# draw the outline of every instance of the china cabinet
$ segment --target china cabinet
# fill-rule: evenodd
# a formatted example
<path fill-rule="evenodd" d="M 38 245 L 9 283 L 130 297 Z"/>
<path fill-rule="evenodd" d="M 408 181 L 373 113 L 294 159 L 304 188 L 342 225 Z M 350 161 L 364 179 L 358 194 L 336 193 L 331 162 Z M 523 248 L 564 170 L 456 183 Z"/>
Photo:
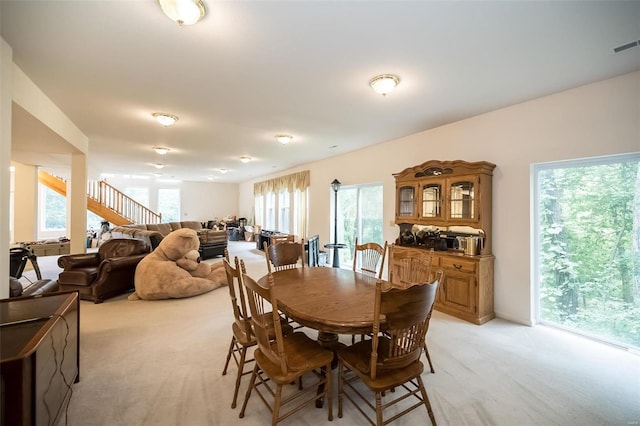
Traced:
<path fill-rule="evenodd" d="M 492 176 L 495 165 L 487 162 L 445 161 L 432 160 L 395 174 L 396 186 L 396 210 L 395 221 L 400 229 L 400 235 L 390 249 L 389 262 L 390 280 L 398 283 L 401 266 L 400 259 L 409 256 L 417 256 L 423 250 L 436 249 L 432 261 L 432 269 L 442 268 L 446 275 L 438 295 L 435 308 L 446 313 L 477 324 L 482 324 L 495 317 L 493 309 L 493 291 L 494 257 L 492 253 Z"/>

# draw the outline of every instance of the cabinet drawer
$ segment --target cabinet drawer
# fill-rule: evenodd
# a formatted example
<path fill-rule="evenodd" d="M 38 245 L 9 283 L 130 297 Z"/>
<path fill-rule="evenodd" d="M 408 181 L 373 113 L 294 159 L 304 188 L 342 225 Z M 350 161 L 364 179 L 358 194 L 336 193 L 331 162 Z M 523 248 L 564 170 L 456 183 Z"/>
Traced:
<path fill-rule="evenodd" d="M 456 258 L 442 257 L 440 261 L 441 267 L 447 269 L 453 269 L 462 272 L 471 273 L 475 273 L 476 269 L 476 262 L 463 259 Z"/>

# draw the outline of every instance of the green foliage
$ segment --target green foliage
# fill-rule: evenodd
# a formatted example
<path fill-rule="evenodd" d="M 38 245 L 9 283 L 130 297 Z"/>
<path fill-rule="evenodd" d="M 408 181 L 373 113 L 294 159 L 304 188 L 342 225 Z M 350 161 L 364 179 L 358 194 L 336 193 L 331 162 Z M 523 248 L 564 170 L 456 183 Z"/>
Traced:
<path fill-rule="evenodd" d="M 637 230 L 640 225 L 640 200 L 636 194 L 640 194 L 640 171 L 637 162 L 545 170 L 539 173 L 540 216 L 539 257 L 541 319 L 635 347 L 640 348 L 640 278 L 637 274 L 640 256 Z"/>

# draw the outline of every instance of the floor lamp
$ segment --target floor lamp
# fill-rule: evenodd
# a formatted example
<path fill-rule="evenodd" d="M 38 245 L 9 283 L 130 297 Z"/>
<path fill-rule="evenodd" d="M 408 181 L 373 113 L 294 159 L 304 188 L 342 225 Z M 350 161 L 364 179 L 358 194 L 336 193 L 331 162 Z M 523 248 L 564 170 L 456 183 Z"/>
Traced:
<path fill-rule="evenodd" d="M 331 245 L 333 249 L 333 259 L 332 266 L 336 268 L 340 267 L 339 254 L 339 249 L 344 248 L 345 244 L 338 244 L 338 220 L 337 216 L 338 212 L 337 201 L 337 194 L 341 186 L 341 182 L 335 179 L 331 182 L 331 186 L 334 192 L 334 243 Z"/>

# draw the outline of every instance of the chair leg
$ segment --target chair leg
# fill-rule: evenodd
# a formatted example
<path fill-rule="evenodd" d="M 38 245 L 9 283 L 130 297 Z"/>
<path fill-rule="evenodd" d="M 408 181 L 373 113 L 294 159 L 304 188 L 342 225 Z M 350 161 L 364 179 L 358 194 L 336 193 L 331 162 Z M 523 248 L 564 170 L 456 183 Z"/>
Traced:
<path fill-rule="evenodd" d="M 340 361 L 338 368 L 338 418 L 342 418 L 342 413 L 343 393 L 343 383 L 344 379 L 343 375 L 344 371 L 344 365 Z"/>
<path fill-rule="evenodd" d="M 418 376 L 417 378 L 419 386 L 425 406 L 428 412 L 429 417 L 433 426 L 437 426 L 434 414 L 429 400 L 427 394 L 426 389 L 422 380 L 421 376 Z"/>
<path fill-rule="evenodd" d="M 278 383 L 277 388 L 274 397 L 274 402 L 272 418 L 272 426 L 276 426 L 278 422 L 281 403 L 282 395 L 282 385 Z"/>
<path fill-rule="evenodd" d="M 223 370 L 222 375 L 226 375 L 228 366 L 233 352 L 235 341 L 235 336 L 232 336 L 232 337 L 228 352 L 225 365 Z"/>
<path fill-rule="evenodd" d="M 435 372 L 430 356 L 426 343 L 425 341 L 424 346 L 424 350 L 429 364 L 431 373 L 435 373 Z"/>
<path fill-rule="evenodd" d="M 241 411 L 239 415 L 239 418 L 243 418 L 247 404 L 251 394 L 252 389 L 255 387 L 255 383 L 257 376 L 258 367 L 257 362 L 254 367 L 249 385 L 246 392 L 245 397 Z"/>
<path fill-rule="evenodd" d="M 247 346 L 243 346 L 241 351 L 240 358 L 237 375 L 234 394 L 232 403 L 231 407 L 233 410 L 236 406 L 236 403 L 240 385 L 242 376 L 244 372 L 244 368 L 247 350 Z"/>
<path fill-rule="evenodd" d="M 382 426 L 383 424 L 383 416 L 382 409 L 381 396 L 381 392 L 376 392 L 375 394 L 375 398 L 376 418 L 377 426 Z"/>

